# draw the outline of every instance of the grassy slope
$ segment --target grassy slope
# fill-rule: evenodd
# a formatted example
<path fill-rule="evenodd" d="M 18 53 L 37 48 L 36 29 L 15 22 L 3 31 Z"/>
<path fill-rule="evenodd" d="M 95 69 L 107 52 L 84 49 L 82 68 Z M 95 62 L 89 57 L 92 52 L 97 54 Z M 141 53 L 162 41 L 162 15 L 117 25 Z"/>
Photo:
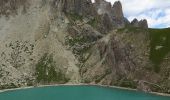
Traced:
<path fill-rule="evenodd" d="M 170 51 L 170 27 L 168 30 L 168 28 L 166 29 L 149 29 L 151 42 L 150 57 L 151 61 L 155 64 L 155 71 L 158 72 L 159 72 L 160 69 L 159 66 L 163 60 L 164 60 L 166 56 Z"/>

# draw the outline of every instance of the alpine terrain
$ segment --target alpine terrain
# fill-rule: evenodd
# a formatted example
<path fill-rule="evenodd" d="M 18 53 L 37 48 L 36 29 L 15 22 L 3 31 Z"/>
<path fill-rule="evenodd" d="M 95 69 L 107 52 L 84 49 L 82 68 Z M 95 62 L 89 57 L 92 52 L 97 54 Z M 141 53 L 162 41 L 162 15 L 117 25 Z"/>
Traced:
<path fill-rule="evenodd" d="M 154 29 L 148 28 L 147 19 L 139 20 L 135 19 L 131 22 L 126 18 L 124 16 L 122 9 L 122 5 L 120 1 L 115 2 L 113 5 L 105 0 L 97 0 L 93 3 L 89 0 L 0 0 L 0 89 L 14 88 L 21 87 L 55 84 L 67 84 L 65 83 L 74 84 L 94 84 L 115 86 L 126 87 L 151 92 L 151 91 L 155 92 L 170 93 L 170 29 Z"/>

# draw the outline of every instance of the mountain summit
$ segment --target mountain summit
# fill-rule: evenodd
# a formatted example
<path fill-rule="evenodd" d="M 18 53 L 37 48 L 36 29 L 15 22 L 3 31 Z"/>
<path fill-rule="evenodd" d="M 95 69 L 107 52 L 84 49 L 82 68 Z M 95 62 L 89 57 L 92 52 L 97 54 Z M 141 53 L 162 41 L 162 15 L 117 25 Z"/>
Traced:
<path fill-rule="evenodd" d="M 75 1 L 69 0 L 56 0 L 55 2 L 56 6 L 60 7 L 64 12 L 68 13 L 72 13 L 77 14 L 82 16 L 86 16 L 95 17 L 93 18 L 99 17 L 103 20 L 106 20 L 107 18 L 109 24 L 111 23 L 116 28 L 122 28 L 126 26 L 127 25 L 131 25 L 127 18 L 124 17 L 122 9 L 122 5 L 120 1 L 115 2 L 112 6 L 111 3 L 104 0 L 95 0 L 95 3 L 92 3 L 91 0 L 79 0 Z M 132 24 L 132 26 L 136 27 L 147 28 L 148 28 L 147 21 L 145 20 L 143 21 L 137 22 L 135 23 L 139 25 L 136 25 Z M 102 26 L 105 27 L 105 25 Z"/>
<path fill-rule="evenodd" d="M 169 65 L 170 57 L 169 50 L 169 29 L 158 30 L 148 28 L 147 20 L 143 20 L 139 21 L 135 19 L 130 23 L 124 15 L 122 9 L 122 5 L 120 1 L 116 1 L 113 5 L 105 0 L 97 0 L 93 3 L 89 0 L 0 0 L 0 69 L 0 88 L 2 89 L 32 86 L 37 86 L 47 84 L 64 84 L 68 83 L 73 84 L 97 84 L 126 87 L 146 91 L 150 91 L 170 93 L 170 70 Z"/>

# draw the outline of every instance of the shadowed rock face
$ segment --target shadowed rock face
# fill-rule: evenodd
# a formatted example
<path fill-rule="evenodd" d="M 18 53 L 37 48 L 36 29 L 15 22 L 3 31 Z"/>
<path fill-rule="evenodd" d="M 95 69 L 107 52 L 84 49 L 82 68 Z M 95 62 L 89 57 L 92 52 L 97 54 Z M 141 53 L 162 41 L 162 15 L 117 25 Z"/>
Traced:
<path fill-rule="evenodd" d="M 146 29 L 148 28 L 148 25 L 147 20 L 143 19 L 145 20 L 141 20 L 139 21 L 135 18 L 131 23 L 132 26 L 135 27 L 140 27 Z"/>
<path fill-rule="evenodd" d="M 96 9 L 99 15 L 107 13 L 109 15 L 116 18 L 117 19 L 123 19 L 124 17 L 122 7 L 122 5 L 120 1 L 115 2 L 112 7 L 111 3 L 104 0 L 95 0 L 94 6 Z"/>
<path fill-rule="evenodd" d="M 92 4 L 91 0 L 54 0 L 55 3 L 58 7 L 59 5 L 63 12 L 64 11 L 66 13 L 70 13 L 77 14 L 85 16 L 88 15 L 92 15 L 90 14 L 94 13 L 92 6 Z"/>
<path fill-rule="evenodd" d="M 112 32 L 111 34 L 108 34 L 98 41 L 96 42 L 94 46 L 90 49 L 91 55 L 84 65 L 81 69 L 81 73 L 82 77 L 86 83 L 94 82 L 97 84 L 110 84 L 119 85 L 123 82 L 128 80 L 132 82 L 131 80 L 140 79 L 146 77 L 142 71 L 144 66 L 149 60 L 147 56 L 143 56 L 143 50 L 146 54 L 148 48 L 145 46 L 138 45 L 144 43 L 149 44 L 148 40 L 145 40 L 145 33 L 137 33 L 139 34 L 133 33 L 116 33 Z M 132 38 L 136 38 L 130 43 L 129 43 L 125 40 L 122 38 L 128 38 L 126 39 Z M 138 74 L 139 68 L 141 72 L 140 71 L 141 76 L 139 75 Z M 140 42 L 135 42 L 136 40 L 140 40 Z"/>
<path fill-rule="evenodd" d="M 128 20 L 124 17 L 122 7 L 122 5 L 120 1 L 116 1 L 118 2 L 115 2 L 112 8 L 113 18 L 113 19 L 115 23 L 117 28 L 121 28 L 125 27 L 126 24 L 128 24 Z"/>
<path fill-rule="evenodd" d="M 139 23 L 137 19 L 136 18 L 130 23 L 135 27 L 139 27 Z"/>
<path fill-rule="evenodd" d="M 99 15 L 106 14 L 106 13 L 110 15 L 111 13 L 111 3 L 108 2 L 104 0 L 96 0 L 94 4 L 94 6 L 96 10 Z"/>
<path fill-rule="evenodd" d="M 139 21 L 139 26 L 146 29 L 148 28 L 148 24 L 146 19 Z"/>
<path fill-rule="evenodd" d="M 111 22 L 115 28 L 121 28 L 125 26 L 125 19 L 123 14 L 122 7 L 121 3 L 119 1 L 115 2 L 113 6 L 112 7 L 111 3 L 104 0 L 96 0 L 94 4 L 95 9 L 96 7 L 96 12 L 100 15 L 108 14 L 106 15 L 108 15 Z"/>
<path fill-rule="evenodd" d="M 122 7 L 122 5 L 120 1 L 116 1 L 118 2 L 115 2 L 112 8 L 113 9 L 113 13 L 116 18 L 116 19 L 120 19 L 120 20 L 124 18 Z"/>
<path fill-rule="evenodd" d="M 113 21 L 108 14 L 102 14 L 104 15 L 100 15 L 99 18 L 100 25 L 98 29 L 101 33 L 103 33 L 107 34 L 107 32 L 108 32 L 114 28 L 115 27 L 113 23 L 115 23 Z"/>

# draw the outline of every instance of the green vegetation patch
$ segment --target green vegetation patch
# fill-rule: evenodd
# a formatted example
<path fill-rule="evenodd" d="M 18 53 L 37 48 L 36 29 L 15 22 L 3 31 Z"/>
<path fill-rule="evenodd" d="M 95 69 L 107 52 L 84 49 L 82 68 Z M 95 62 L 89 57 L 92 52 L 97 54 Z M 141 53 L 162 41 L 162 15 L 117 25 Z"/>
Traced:
<path fill-rule="evenodd" d="M 126 26 L 125 28 L 119 29 L 116 31 L 121 32 L 128 32 L 126 33 L 131 32 L 137 33 L 140 32 L 146 32 L 148 31 L 150 35 L 150 41 L 151 39 L 150 46 L 150 60 L 153 62 L 154 66 L 153 68 L 155 72 L 159 72 L 160 70 L 160 65 L 164 59 L 166 59 L 167 54 L 170 52 L 170 30 L 169 28 L 165 29 L 147 29 L 149 30 L 138 28 Z"/>
<path fill-rule="evenodd" d="M 83 56 L 91 47 L 93 44 L 91 40 L 89 40 L 89 38 L 85 36 L 81 35 L 78 35 L 74 38 L 72 38 L 66 37 L 66 41 L 65 41 L 67 46 L 68 44 L 72 50 L 73 53 L 78 56 L 78 60 L 83 63 L 87 60 L 88 57 L 86 58 Z"/>
<path fill-rule="evenodd" d="M 96 28 L 98 24 L 99 24 L 97 19 L 95 18 L 91 20 L 87 23 L 90 25 L 95 28 Z"/>
<path fill-rule="evenodd" d="M 164 60 L 166 56 L 170 51 L 170 29 L 166 28 L 168 29 L 149 29 L 151 42 L 150 45 L 151 46 L 150 51 L 150 60 L 154 63 L 155 67 L 154 70 L 157 72 L 159 72 L 160 68 L 159 66 L 163 60 Z"/>
<path fill-rule="evenodd" d="M 133 81 L 135 80 L 125 78 L 120 80 L 119 81 L 119 82 L 113 85 L 124 87 L 136 89 L 137 87 L 137 82 Z"/>
<path fill-rule="evenodd" d="M 70 19 L 73 21 L 79 20 L 82 21 L 83 20 L 83 16 L 80 15 L 75 13 L 68 13 L 66 14 L 69 18 Z"/>
<path fill-rule="evenodd" d="M 55 65 L 55 63 L 52 56 L 50 55 L 49 57 L 48 54 L 45 54 L 39 61 L 36 65 L 36 76 L 37 76 L 36 78 L 38 82 L 39 84 L 39 82 L 44 83 L 50 83 L 55 82 L 60 83 L 64 83 L 68 82 L 69 79 L 65 77 L 65 74 L 59 69 L 56 70 Z"/>
<path fill-rule="evenodd" d="M 137 28 L 139 27 L 126 26 L 125 28 L 121 28 L 116 31 L 119 32 L 135 32 L 133 33 L 142 32 L 146 32 L 147 29 Z"/>

